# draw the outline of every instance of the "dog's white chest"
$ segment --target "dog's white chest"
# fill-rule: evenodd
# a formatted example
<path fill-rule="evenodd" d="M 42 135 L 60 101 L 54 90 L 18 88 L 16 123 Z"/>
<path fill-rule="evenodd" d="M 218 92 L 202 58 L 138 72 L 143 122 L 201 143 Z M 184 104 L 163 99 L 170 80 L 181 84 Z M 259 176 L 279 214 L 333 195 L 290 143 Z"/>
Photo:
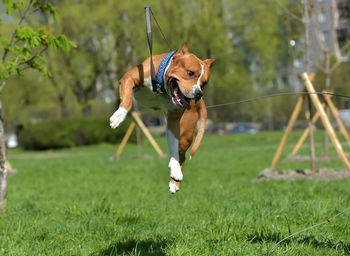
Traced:
<path fill-rule="evenodd" d="M 166 112 L 170 110 L 173 110 L 177 108 L 172 101 L 171 97 L 167 94 L 160 93 L 158 94 L 152 91 L 152 87 L 150 77 L 149 79 L 145 79 L 144 84 L 144 86 L 139 88 L 135 88 L 133 91 L 133 95 L 137 102 L 138 103 L 144 107 L 148 108 L 159 109 L 160 109 Z"/>

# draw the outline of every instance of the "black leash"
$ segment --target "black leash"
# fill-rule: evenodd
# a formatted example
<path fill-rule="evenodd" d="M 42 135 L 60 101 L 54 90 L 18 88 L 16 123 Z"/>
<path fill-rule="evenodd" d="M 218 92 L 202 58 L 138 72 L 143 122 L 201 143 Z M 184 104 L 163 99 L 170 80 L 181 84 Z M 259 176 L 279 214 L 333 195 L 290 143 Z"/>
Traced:
<path fill-rule="evenodd" d="M 170 50 L 172 50 L 171 49 L 170 45 L 163 32 L 151 9 L 150 5 L 147 5 L 144 7 L 145 9 L 146 27 L 147 33 L 148 44 L 150 52 L 150 62 L 151 72 L 152 88 L 153 92 L 160 93 L 158 92 L 166 93 L 166 91 L 163 85 L 158 84 L 156 78 L 152 55 L 152 30 L 151 17 L 151 13 L 158 27 L 158 28 L 164 39 L 167 43 Z"/>
<path fill-rule="evenodd" d="M 166 37 L 161 28 L 152 10 L 153 9 L 150 9 L 150 13 L 151 13 L 153 18 L 155 21 L 157 25 L 158 29 L 160 32 L 163 38 L 167 44 L 170 51 L 172 51 L 172 49 L 169 42 Z"/>
<path fill-rule="evenodd" d="M 152 29 L 151 24 L 150 9 L 150 5 L 146 5 L 145 8 L 146 27 L 147 33 L 148 44 L 150 52 L 150 66 L 151 72 L 152 88 L 153 92 L 159 93 L 159 89 L 156 84 L 156 80 L 154 66 L 152 56 Z"/>

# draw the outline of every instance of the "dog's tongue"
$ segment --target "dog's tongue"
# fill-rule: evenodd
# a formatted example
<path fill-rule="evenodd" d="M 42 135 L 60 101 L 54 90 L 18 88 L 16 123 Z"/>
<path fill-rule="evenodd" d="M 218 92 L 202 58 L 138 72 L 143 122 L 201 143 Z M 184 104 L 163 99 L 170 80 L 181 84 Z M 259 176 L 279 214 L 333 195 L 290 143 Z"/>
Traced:
<path fill-rule="evenodd" d="M 191 107 L 188 101 L 187 101 L 182 93 L 178 93 L 180 94 L 178 95 L 180 99 L 182 105 L 189 110 L 191 109 Z"/>

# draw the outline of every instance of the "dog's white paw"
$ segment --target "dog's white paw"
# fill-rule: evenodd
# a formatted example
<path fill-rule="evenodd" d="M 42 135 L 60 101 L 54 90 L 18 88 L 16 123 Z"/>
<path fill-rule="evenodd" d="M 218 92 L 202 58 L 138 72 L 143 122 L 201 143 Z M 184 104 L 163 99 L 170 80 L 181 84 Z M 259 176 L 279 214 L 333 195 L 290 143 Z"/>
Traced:
<path fill-rule="evenodd" d="M 168 167 L 170 168 L 170 175 L 174 180 L 181 181 L 183 180 L 183 176 L 180 164 L 179 163 L 175 158 L 171 157 L 169 163 Z"/>
<path fill-rule="evenodd" d="M 169 182 L 169 191 L 172 195 L 173 194 L 180 190 L 177 185 L 171 182 Z"/>
<path fill-rule="evenodd" d="M 119 107 L 110 118 L 110 127 L 114 129 L 120 125 L 125 119 L 127 115 L 128 111 L 124 108 L 123 107 Z"/>

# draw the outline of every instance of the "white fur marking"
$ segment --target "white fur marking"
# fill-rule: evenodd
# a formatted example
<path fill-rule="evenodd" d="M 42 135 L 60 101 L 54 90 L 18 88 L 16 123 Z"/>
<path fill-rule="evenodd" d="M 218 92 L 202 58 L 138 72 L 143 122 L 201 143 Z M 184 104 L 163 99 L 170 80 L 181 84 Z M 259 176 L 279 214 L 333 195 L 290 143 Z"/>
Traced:
<path fill-rule="evenodd" d="M 119 107 L 110 118 L 110 127 L 114 129 L 120 125 L 125 119 L 127 115 L 128 111 L 124 108 L 123 107 Z"/>
<path fill-rule="evenodd" d="M 202 76 L 204 72 L 204 67 L 201 63 L 201 73 L 197 81 L 197 85 L 200 89 L 200 81 Z"/>
<path fill-rule="evenodd" d="M 144 86 L 145 86 L 151 90 L 152 92 L 153 90 L 152 83 L 151 76 L 147 78 L 144 78 Z"/>
<path fill-rule="evenodd" d="M 169 182 L 169 192 L 173 194 L 177 192 L 178 190 L 179 192 L 179 189 L 176 184 L 172 183 L 173 182 Z"/>
<path fill-rule="evenodd" d="M 173 157 L 171 157 L 169 163 L 168 167 L 170 168 L 170 174 L 171 178 L 176 179 L 174 180 L 181 181 L 183 178 L 183 176 L 180 164 L 179 164 L 178 160 L 177 160 Z"/>
<path fill-rule="evenodd" d="M 200 85 L 200 81 L 202 76 L 204 72 L 204 67 L 201 63 L 201 73 L 198 79 L 196 84 L 193 85 L 191 90 L 188 95 L 185 96 L 189 98 L 193 98 L 195 97 L 195 93 L 198 91 L 202 91 Z"/>
<path fill-rule="evenodd" d="M 179 144 L 178 140 L 175 136 L 171 130 L 167 129 L 166 131 L 166 135 L 169 149 L 170 157 L 169 165 L 168 166 L 170 169 L 170 175 L 173 179 L 181 181 L 183 178 L 181 167 L 179 163 L 179 153 L 178 148 Z"/>

